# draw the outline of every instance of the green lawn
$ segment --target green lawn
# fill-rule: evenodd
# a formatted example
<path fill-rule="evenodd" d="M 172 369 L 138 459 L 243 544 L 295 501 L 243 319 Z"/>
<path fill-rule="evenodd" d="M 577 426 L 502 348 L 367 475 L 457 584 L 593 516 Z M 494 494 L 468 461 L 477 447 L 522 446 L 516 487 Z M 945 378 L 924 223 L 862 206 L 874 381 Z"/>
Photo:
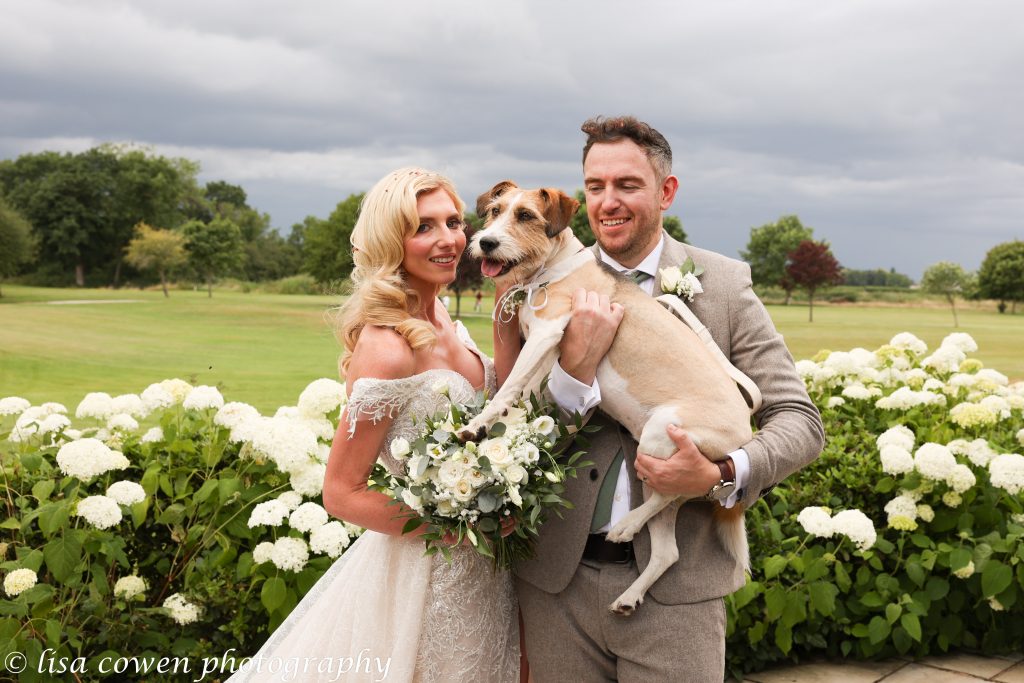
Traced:
<path fill-rule="evenodd" d="M 340 301 L 335 297 L 292 296 L 216 291 L 212 300 L 204 292 L 174 291 L 168 300 L 159 292 L 28 288 L 5 284 L 0 302 L 0 397 L 17 394 L 37 403 L 50 400 L 62 402 L 72 411 L 87 391 L 105 391 L 111 394 L 140 391 L 153 382 L 175 376 L 197 383 L 219 385 L 228 400 L 247 401 L 266 413 L 280 405 L 293 404 L 306 384 L 317 377 L 336 377 L 340 346 L 334 337 L 329 309 Z M 796 358 L 806 358 L 823 348 L 842 351 L 859 345 L 873 350 L 899 331 L 912 331 L 933 347 L 953 329 L 950 310 L 939 308 L 815 306 L 815 323 L 808 323 L 806 306 L 770 306 L 770 312 Z M 963 310 L 959 330 L 972 334 L 981 348 L 976 357 L 1014 379 L 1024 379 L 1024 354 L 1019 353 L 1024 332 L 1024 315 L 1009 316 L 981 310 Z M 488 353 L 492 347 L 489 316 L 471 313 L 473 296 L 464 296 L 463 317 L 475 339 Z M 70 300 L 110 301 L 131 300 L 127 303 L 54 304 Z M 490 299 L 485 297 L 484 308 L 489 311 Z"/>

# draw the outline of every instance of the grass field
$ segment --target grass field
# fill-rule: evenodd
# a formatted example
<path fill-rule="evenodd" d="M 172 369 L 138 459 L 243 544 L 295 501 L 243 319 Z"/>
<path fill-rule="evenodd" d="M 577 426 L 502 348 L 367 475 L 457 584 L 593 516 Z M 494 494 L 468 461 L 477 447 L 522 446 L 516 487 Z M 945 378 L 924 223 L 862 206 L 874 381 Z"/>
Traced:
<path fill-rule="evenodd" d="M 227 399 L 249 402 L 265 413 L 294 402 L 307 383 L 318 377 L 336 377 L 339 346 L 333 335 L 329 309 L 340 301 L 335 297 L 294 296 L 215 291 L 212 300 L 204 292 L 174 291 L 168 300 L 158 291 L 47 289 L 5 285 L 0 303 L 0 397 L 17 394 L 37 403 L 57 400 L 73 410 L 87 391 L 105 391 L 111 394 L 141 391 L 152 382 L 171 377 L 220 386 Z M 808 323 L 806 306 L 769 306 L 770 312 L 796 359 L 809 357 L 821 349 L 846 350 L 859 345 L 872 350 L 900 331 L 911 331 L 933 347 L 954 328 L 949 308 L 876 306 L 815 305 L 815 323 Z M 1015 380 L 1024 379 L 1024 315 L 1005 315 L 974 308 L 960 311 L 960 330 L 971 334 L 981 347 L 976 357 Z M 477 342 L 488 352 L 492 349 L 489 316 L 471 313 L 472 296 L 463 297 L 463 318 Z M 83 300 L 91 303 L 57 303 Z"/>

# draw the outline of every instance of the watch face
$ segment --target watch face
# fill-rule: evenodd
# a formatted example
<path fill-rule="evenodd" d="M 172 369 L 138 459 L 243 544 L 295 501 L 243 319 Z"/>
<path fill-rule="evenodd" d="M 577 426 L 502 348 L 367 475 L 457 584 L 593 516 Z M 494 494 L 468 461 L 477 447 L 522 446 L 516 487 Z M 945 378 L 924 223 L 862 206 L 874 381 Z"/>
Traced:
<path fill-rule="evenodd" d="M 735 482 L 728 481 L 730 482 L 721 481 L 711 489 L 708 495 L 709 499 L 720 502 L 725 500 L 735 491 Z"/>

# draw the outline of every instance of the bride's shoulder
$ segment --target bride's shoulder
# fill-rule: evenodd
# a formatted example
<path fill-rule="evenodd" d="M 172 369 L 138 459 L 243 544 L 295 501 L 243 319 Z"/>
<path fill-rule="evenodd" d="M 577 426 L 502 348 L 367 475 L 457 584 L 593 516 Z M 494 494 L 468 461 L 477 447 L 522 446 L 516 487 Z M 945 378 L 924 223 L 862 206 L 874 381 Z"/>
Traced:
<path fill-rule="evenodd" d="M 350 384 L 359 378 L 398 379 L 411 376 L 416 369 L 413 351 L 402 335 L 390 328 L 374 326 L 366 326 L 361 332 L 352 355 L 347 374 L 347 380 Z"/>

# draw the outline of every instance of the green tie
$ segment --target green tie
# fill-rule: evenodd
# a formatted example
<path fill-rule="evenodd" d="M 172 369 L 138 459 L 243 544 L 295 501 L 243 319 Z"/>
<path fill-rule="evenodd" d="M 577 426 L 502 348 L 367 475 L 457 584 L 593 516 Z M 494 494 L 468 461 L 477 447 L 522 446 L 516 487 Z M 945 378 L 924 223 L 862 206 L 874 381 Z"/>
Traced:
<path fill-rule="evenodd" d="M 626 276 L 631 278 L 639 285 L 643 283 L 647 280 L 652 278 L 651 274 L 638 270 L 630 270 L 623 273 Z"/>
<path fill-rule="evenodd" d="M 591 533 L 595 533 L 610 522 L 612 506 L 616 487 L 624 456 L 622 449 L 620 448 L 613 460 L 602 483 L 596 503 L 591 526 Z"/>

